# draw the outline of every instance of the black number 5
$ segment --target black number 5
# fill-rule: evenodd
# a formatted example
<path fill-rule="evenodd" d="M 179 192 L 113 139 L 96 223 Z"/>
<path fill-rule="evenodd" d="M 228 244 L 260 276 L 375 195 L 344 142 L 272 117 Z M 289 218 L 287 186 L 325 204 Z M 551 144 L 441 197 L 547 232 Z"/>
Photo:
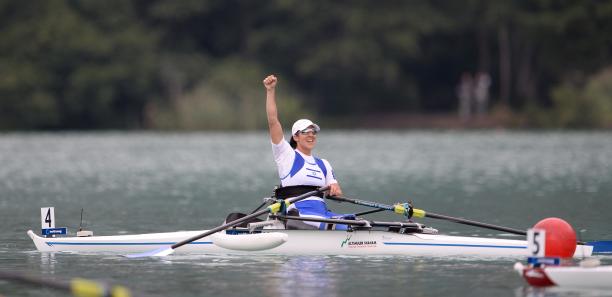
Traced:
<path fill-rule="evenodd" d="M 537 239 L 540 234 L 539 232 L 534 232 L 533 237 L 533 242 L 535 249 L 534 247 L 533 254 L 535 255 L 539 254 L 540 248 L 539 241 Z"/>

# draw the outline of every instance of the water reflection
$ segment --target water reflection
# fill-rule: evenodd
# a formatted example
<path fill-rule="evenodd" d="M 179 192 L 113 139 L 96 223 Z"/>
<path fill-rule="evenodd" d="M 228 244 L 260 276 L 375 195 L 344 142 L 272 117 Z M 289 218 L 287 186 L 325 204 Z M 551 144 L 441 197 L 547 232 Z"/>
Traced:
<path fill-rule="evenodd" d="M 264 287 L 267 296 L 284 297 L 302 296 L 309 297 L 327 296 L 331 297 L 340 296 L 337 285 L 338 275 L 338 269 L 336 261 L 330 261 L 329 257 L 321 256 L 296 256 L 288 259 L 286 262 L 272 266 L 267 278 L 265 278 L 266 285 Z"/>
<path fill-rule="evenodd" d="M 57 262 L 55 257 L 55 253 L 44 252 L 40 252 L 40 272 L 43 274 L 55 275 L 55 267 Z"/>

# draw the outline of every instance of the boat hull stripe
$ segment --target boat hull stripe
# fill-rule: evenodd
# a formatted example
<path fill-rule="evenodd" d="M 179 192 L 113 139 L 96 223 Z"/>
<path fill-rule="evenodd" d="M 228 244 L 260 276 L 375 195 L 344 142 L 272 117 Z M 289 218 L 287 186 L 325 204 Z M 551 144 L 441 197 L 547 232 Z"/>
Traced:
<path fill-rule="evenodd" d="M 495 248 L 516 249 L 527 249 L 527 247 L 525 246 L 509 246 L 491 245 L 469 244 L 444 244 L 422 243 L 414 243 L 394 242 L 383 242 L 383 244 L 388 245 L 395 245 L 418 246 L 428 246 L 451 247 L 463 247 L 486 248 Z"/>
<path fill-rule="evenodd" d="M 45 242 L 48 246 L 59 245 L 73 245 L 86 246 L 90 245 L 95 246 L 118 246 L 125 245 L 129 246 L 146 245 L 172 245 L 177 242 L 132 242 L 122 243 L 100 242 L 93 242 L 89 243 L 81 242 Z M 192 242 L 191 244 L 199 245 L 203 244 L 205 245 L 213 243 L 211 242 Z"/>

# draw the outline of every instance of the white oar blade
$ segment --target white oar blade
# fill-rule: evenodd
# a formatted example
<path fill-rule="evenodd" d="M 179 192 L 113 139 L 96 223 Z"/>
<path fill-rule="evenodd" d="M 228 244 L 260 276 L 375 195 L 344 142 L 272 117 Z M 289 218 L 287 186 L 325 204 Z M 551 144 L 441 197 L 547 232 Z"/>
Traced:
<path fill-rule="evenodd" d="M 155 257 L 161 257 L 169 255 L 173 253 L 174 251 L 175 250 L 170 247 L 163 247 L 165 248 L 161 248 L 141 253 L 133 254 L 129 254 L 125 257 L 132 258 Z"/>

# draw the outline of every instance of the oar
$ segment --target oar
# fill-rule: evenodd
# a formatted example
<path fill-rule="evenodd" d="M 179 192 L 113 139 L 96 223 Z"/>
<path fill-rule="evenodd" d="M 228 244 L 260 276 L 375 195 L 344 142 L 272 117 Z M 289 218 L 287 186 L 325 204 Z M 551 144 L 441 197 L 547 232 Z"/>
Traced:
<path fill-rule="evenodd" d="M 451 221 L 457 223 L 479 227 L 500 231 L 526 236 L 526 231 L 500 226 L 454 217 L 428 212 L 420 209 L 416 209 L 406 204 L 402 204 L 390 205 L 374 202 L 349 198 L 345 197 L 328 196 L 327 199 L 329 199 L 343 202 L 347 202 L 359 205 L 371 207 L 393 211 L 400 214 L 407 214 L 409 218 L 411 217 L 422 218 L 426 217 Z"/>
<path fill-rule="evenodd" d="M 526 236 L 528 232 L 512 228 L 485 223 L 454 217 L 433 213 L 418 209 L 413 209 L 413 217 L 421 218 L 423 217 L 439 219 L 450 221 L 462 224 L 468 225 L 490 229 L 500 231 L 502 231 L 514 234 Z"/>
<path fill-rule="evenodd" d="M 281 202 L 276 202 L 266 208 L 236 220 L 227 223 L 212 229 L 200 234 L 176 243 L 170 246 L 142 253 L 127 255 L 130 258 L 135 258 L 157 256 L 165 256 L 173 253 L 175 249 L 207 236 L 240 224 L 251 219 L 267 213 L 275 213 L 279 211 L 282 206 Z M 313 191 L 291 198 L 284 200 L 285 208 L 290 204 L 307 198 L 318 194 L 328 190 L 330 186 L 325 186 Z"/>
<path fill-rule="evenodd" d="M 356 218 L 357 217 L 369 214 L 385 211 L 385 209 L 379 209 L 381 208 L 377 209 L 356 213 L 355 214 Z"/>
<path fill-rule="evenodd" d="M 79 278 L 74 278 L 67 282 L 42 278 L 14 272 L 4 271 L 0 271 L 0 280 L 7 280 L 25 284 L 45 287 L 59 290 L 71 293 L 72 296 L 83 297 L 126 297 L 133 296 L 129 289 L 118 285 L 110 286 L 90 280 Z"/>
<path fill-rule="evenodd" d="M 347 202 L 359 205 L 372 207 L 378 210 L 389 210 L 401 214 L 407 214 L 411 217 L 423 218 L 424 217 L 440 219 L 468 225 L 502 231 L 519 235 L 526 235 L 526 232 L 521 230 L 474 221 L 465 219 L 448 216 L 424 211 L 424 210 L 412 208 L 412 215 L 409 214 L 411 208 L 409 206 L 407 209 L 405 204 L 388 205 L 369 201 L 354 199 L 343 197 L 328 196 L 325 198 L 343 202 Z M 581 242 L 580 240 L 577 244 L 581 244 L 593 246 L 593 254 L 612 254 L 612 240 L 601 240 L 599 241 Z M 370 212 L 363 212 L 358 215 L 366 214 Z"/>

